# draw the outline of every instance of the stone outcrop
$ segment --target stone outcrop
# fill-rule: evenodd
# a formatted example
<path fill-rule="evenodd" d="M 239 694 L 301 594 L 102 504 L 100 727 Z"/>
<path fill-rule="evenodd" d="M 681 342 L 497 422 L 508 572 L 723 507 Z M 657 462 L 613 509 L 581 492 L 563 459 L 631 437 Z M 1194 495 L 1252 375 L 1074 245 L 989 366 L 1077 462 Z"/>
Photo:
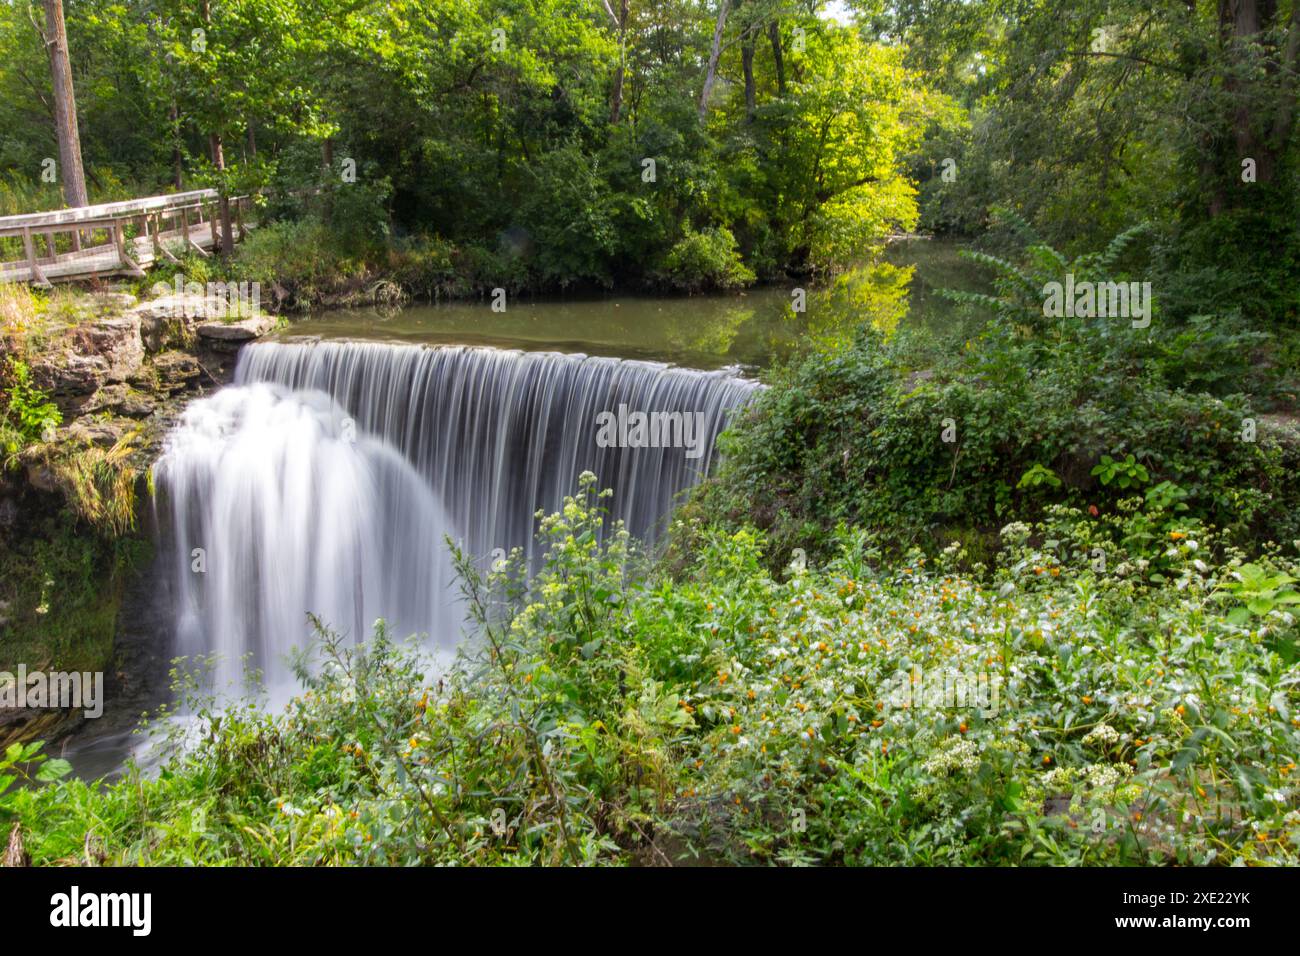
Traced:
<path fill-rule="evenodd" d="M 251 317 L 225 316 L 220 309 L 211 309 L 211 299 L 169 293 L 141 303 L 127 293 L 106 293 L 76 299 L 62 306 L 61 323 L 47 333 L 41 347 L 27 358 L 34 385 L 50 396 L 63 413 L 63 425 L 43 452 L 36 445 L 24 459 L 26 484 L 40 491 L 57 491 L 58 485 L 45 453 L 60 443 L 108 447 L 129 431 L 140 434 L 139 448 L 133 453 L 145 464 L 193 390 L 218 387 L 230 380 L 238 348 L 275 328 L 275 318 L 255 311 Z M 0 493 L 0 504 L 10 497 Z"/>
<path fill-rule="evenodd" d="M 197 326 L 197 334 L 201 337 L 226 343 L 242 343 L 265 335 L 275 327 L 275 321 L 270 315 L 258 314 L 238 321 L 208 321 Z"/>
<path fill-rule="evenodd" d="M 60 335 L 54 346 L 33 361 L 31 367 L 34 384 L 49 394 L 65 413 L 75 412 L 85 399 L 107 384 L 124 383 L 138 372 L 146 357 L 137 316 L 129 315 L 97 320 L 73 327 Z"/>

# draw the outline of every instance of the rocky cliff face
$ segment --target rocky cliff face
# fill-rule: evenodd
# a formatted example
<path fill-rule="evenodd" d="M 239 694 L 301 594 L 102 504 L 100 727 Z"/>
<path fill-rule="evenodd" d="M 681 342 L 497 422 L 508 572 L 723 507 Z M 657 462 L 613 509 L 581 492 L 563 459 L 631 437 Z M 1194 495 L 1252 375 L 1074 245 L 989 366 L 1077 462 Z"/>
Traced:
<path fill-rule="evenodd" d="M 52 438 L 54 445 L 68 440 L 110 446 L 130 429 L 141 431 L 141 453 L 150 453 L 178 409 L 189 396 L 229 382 L 238 348 L 274 329 L 275 319 L 262 313 L 234 321 L 207 315 L 205 301 L 170 294 L 140 303 L 123 292 L 89 297 L 65 327 L 54 332 L 28 358 L 34 384 L 49 395 L 64 415 L 64 424 Z M 49 484 L 34 473 L 38 488 Z"/>

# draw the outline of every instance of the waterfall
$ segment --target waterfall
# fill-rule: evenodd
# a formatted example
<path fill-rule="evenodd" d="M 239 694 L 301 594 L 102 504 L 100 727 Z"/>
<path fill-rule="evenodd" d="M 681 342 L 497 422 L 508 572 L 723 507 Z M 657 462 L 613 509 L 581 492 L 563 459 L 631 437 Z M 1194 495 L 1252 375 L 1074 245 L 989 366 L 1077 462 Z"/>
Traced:
<path fill-rule="evenodd" d="M 420 634 L 446 648 L 458 639 L 462 617 L 443 538 L 447 533 L 477 556 L 522 546 L 531 558 L 537 511 L 555 511 L 586 469 L 614 493 L 605 505 L 640 540 L 653 542 L 676 495 L 704 476 L 715 460 L 715 440 L 730 412 L 748 400 L 757 386 L 724 371 L 706 373 L 652 363 L 543 352 L 351 342 L 258 343 L 243 349 L 232 385 L 187 407 L 153 471 L 169 560 L 179 654 L 217 656 L 216 673 L 224 685 L 237 678 L 241 659 L 249 656 L 271 686 L 287 682 L 285 654 L 308 638 L 307 611 L 354 639 L 364 638 L 376 618 L 384 617 L 397 635 Z M 661 426 L 637 430 L 638 413 Z"/>

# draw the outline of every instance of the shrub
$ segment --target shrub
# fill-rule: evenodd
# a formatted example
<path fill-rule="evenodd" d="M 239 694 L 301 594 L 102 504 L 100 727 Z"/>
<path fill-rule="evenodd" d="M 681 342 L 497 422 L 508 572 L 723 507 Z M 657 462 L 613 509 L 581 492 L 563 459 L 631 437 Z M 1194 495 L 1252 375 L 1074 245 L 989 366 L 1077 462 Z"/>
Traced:
<path fill-rule="evenodd" d="M 50 439 L 49 432 L 63 420 L 57 407 L 41 391 L 31 384 L 29 367 L 15 356 L 8 356 L 4 378 L 0 381 L 7 398 L 4 413 L 0 420 L 0 462 L 6 468 L 16 467 L 20 453 L 29 445 Z"/>
<path fill-rule="evenodd" d="M 665 256 L 659 273 L 661 282 L 677 290 L 693 293 L 709 289 L 730 289 L 746 286 L 754 281 L 755 275 L 742 261 L 732 233 L 724 227 L 711 227 L 696 233 L 687 222 L 682 238 L 675 243 Z"/>
<path fill-rule="evenodd" d="M 1300 737 L 1298 664 L 1281 650 L 1298 632 L 1283 586 L 1300 571 L 1296 558 L 1274 553 L 1266 576 L 1235 558 L 1220 567 L 1206 562 L 1207 536 L 1166 536 L 1159 549 L 1166 576 L 1154 582 L 1134 563 L 1100 572 L 1068 556 L 1091 545 L 1086 515 L 1058 513 L 1051 522 L 1003 527 L 988 581 L 962 575 L 959 546 L 931 561 L 916 552 L 886 568 L 869 533 L 840 530 L 825 563 L 799 561 L 774 576 L 761 533 L 705 531 L 703 547 L 678 581 L 636 573 L 625 534 L 604 524 L 589 475 L 578 494 L 541 522 L 543 570 L 525 585 L 521 555 L 485 578 L 461 555 L 465 594 L 482 639 L 463 647 L 457 664 L 428 680 L 428 660 L 394 643 L 382 626 L 368 644 L 352 648 L 324 628 L 313 667 L 299 665 L 306 691 L 277 716 L 239 705 L 196 711 L 197 726 L 155 777 L 132 771 L 116 785 L 70 783 L 14 797 L 37 863 L 80 855 L 92 827 L 109 862 L 314 864 L 714 862 L 892 864 L 1295 864 L 1300 814 L 1292 776 Z"/>

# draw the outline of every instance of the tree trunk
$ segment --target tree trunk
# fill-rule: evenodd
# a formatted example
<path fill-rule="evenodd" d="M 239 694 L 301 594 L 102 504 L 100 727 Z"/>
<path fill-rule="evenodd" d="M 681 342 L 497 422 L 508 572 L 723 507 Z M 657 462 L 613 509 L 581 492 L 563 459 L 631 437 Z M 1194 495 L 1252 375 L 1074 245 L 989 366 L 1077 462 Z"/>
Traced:
<path fill-rule="evenodd" d="M 335 186 L 333 165 L 334 161 L 334 144 L 332 138 L 325 138 L 322 143 L 323 188 L 322 193 L 322 209 L 324 217 L 327 221 L 332 217 L 333 207 L 332 197 Z"/>
<path fill-rule="evenodd" d="M 742 40 L 742 65 L 744 80 L 744 91 L 747 119 L 752 120 L 756 107 L 756 87 L 753 67 L 755 51 L 755 39 L 758 28 L 756 24 L 747 29 Z"/>
<path fill-rule="evenodd" d="M 731 0 L 719 0 L 719 9 L 703 88 L 699 106 L 699 119 L 702 123 L 706 117 L 721 54 L 722 41 L 726 20 L 730 10 Z"/>
<path fill-rule="evenodd" d="M 60 156 L 60 173 L 65 199 L 70 207 L 86 206 L 88 202 L 82 160 L 72 75 L 70 65 L 62 0 L 44 0 L 47 35 L 45 40 L 50 61 L 54 103 L 55 122 Z"/>
<path fill-rule="evenodd" d="M 223 256 L 233 255 L 234 245 L 233 226 L 231 216 L 229 197 L 223 182 L 219 202 L 219 207 L 221 223 L 221 252 Z M 226 169 L 222 136 L 218 133 L 212 133 L 210 137 L 210 145 L 214 167 L 221 173 Z"/>
<path fill-rule="evenodd" d="M 629 0 L 621 0 L 617 25 L 619 40 L 619 62 L 614 75 L 611 93 L 610 124 L 615 126 L 620 120 L 623 101 L 623 91 L 625 75 L 626 41 L 626 32 L 629 15 Z"/>
<path fill-rule="evenodd" d="M 786 84 L 781 35 L 778 21 L 774 20 L 768 24 L 768 32 L 773 54 L 778 96 L 784 97 L 786 90 Z"/>
<path fill-rule="evenodd" d="M 1293 132 L 1297 105 L 1294 77 L 1300 45 L 1300 3 L 1293 3 L 1285 48 L 1268 50 L 1278 55 L 1277 69 L 1267 69 L 1262 76 L 1243 76 L 1244 67 L 1255 59 L 1260 44 L 1273 44 L 1269 31 L 1280 24 L 1277 0 L 1219 0 L 1217 10 L 1220 43 L 1228 66 L 1223 88 L 1230 94 L 1232 104 L 1227 119 L 1226 146 L 1229 141 L 1234 154 L 1225 157 L 1220 150 L 1216 156 L 1219 176 L 1226 169 L 1233 178 L 1239 175 L 1240 163 L 1249 158 L 1255 162 L 1255 182 L 1268 186 L 1276 181 Z M 1214 189 L 1209 213 L 1213 216 L 1238 203 L 1244 194 L 1239 190 Z M 1274 84 L 1275 101 L 1269 100 L 1267 84 Z"/>
<path fill-rule="evenodd" d="M 171 154 L 173 173 L 173 185 L 177 191 L 181 191 L 183 187 L 183 173 L 182 152 L 180 146 L 180 135 L 179 112 L 177 102 L 173 99 L 169 109 L 169 119 L 171 123 L 173 142 Z"/>
<path fill-rule="evenodd" d="M 1300 0 L 1293 2 L 1286 45 L 1281 62 L 1281 84 L 1278 103 L 1272 130 L 1272 141 L 1280 150 L 1285 150 L 1293 133 L 1297 110 L 1300 106 L 1297 100 L 1296 71 L 1300 66 Z"/>

